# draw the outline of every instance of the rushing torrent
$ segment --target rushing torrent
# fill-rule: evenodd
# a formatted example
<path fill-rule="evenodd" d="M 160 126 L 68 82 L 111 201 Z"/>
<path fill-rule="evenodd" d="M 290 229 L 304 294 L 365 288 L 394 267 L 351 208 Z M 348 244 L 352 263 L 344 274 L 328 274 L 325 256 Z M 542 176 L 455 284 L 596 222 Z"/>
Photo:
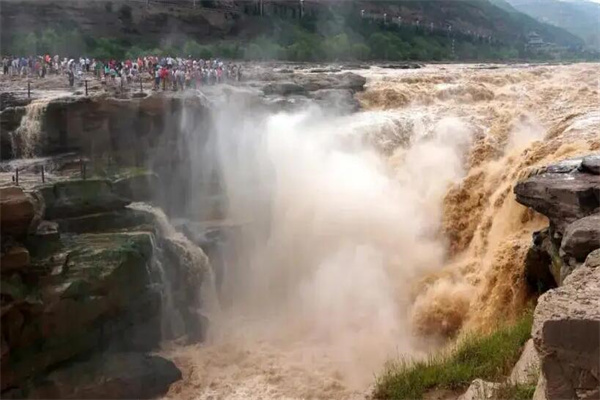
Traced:
<path fill-rule="evenodd" d="M 517 316 L 529 298 L 522 276 L 522 260 L 533 229 L 546 224 L 540 217 L 513 202 L 512 187 L 518 179 L 551 160 L 600 149 L 597 81 L 598 66 L 588 65 L 552 67 L 504 67 L 492 70 L 468 66 L 437 66 L 415 71 L 369 69 L 367 91 L 359 96 L 365 110 L 352 116 L 330 116 L 315 107 L 292 113 L 254 114 L 233 105 L 213 114 L 215 129 L 209 138 L 183 149 L 193 161 L 213 156 L 227 201 L 226 218 L 244 223 L 219 289 L 220 311 L 212 316 L 208 341 L 200 345 L 177 348 L 167 353 L 183 371 L 183 380 L 173 385 L 168 397 L 180 399 L 313 398 L 361 398 L 389 358 L 422 356 L 464 331 L 490 329 L 500 315 Z M 191 137 L 200 136 L 185 114 L 181 126 Z M 206 173 L 207 167 L 199 161 L 196 170 Z M 573 82 L 566 91 L 564 81 Z"/>

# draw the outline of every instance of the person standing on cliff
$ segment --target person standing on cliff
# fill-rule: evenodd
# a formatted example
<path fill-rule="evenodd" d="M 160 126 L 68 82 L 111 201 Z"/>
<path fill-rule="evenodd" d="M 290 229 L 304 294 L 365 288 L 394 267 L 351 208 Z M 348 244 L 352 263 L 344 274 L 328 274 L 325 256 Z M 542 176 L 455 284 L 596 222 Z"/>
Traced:
<path fill-rule="evenodd" d="M 72 87 L 74 86 L 74 80 L 75 78 L 74 73 L 72 69 L 69 69 L 67 72 L 68 76 L 69 86 Z"/>
<path fill-rule="evenodd" d="M 154 75 L 155 83 L 155 90 L 159 91 L 161 75 L 159 74 L 161 73 L 160 69 L 157 64 L 155 67 Z"/>

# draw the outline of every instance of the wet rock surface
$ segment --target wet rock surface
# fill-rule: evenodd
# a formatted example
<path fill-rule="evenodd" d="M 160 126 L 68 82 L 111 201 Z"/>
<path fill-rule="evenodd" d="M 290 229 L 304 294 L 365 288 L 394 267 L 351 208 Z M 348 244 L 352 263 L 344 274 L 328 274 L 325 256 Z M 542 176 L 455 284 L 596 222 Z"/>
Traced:
<path fill-rule="evenodd" d="M 165 394 L 172 383 L 181 379 L 181 373 L 172 362 L 163 358 L 139 353 L 116 353 L 95 357 L 90 360 L 75 363 L 67 368 L 50 373 L 42 382 L 37 384 L 29 397 L 36 399 L 143 399 L 155 398 Z"/>
<path fill-rule="evenodd" d="M 585 172 L 591 173 L 596 175 L 600 175 L 600 155 L 596 155 L 592 156 L 588 156 L 583 158 L 581 166 L 581 170 Z"/>
<path fill-rule="evenodd" d="M 600 214 L 585 217 L 574 222 L 567 227 L 562 240 L 561 248 L 561 252 L 573 257 L 580 262 L 584 261 L 588 254 L 594 250 L 600 248 Z"/>
<path fill-rule="evenodd" d="M 170 338 L 184 337 L 189 344 L 205 338 L 208 320 L 198 312 L 199 293 L 208 259 L 197 246 L 191 256 L 186 245 L 167 236 L 155 215 L 147 211 L 125 207 L 131 201 L 120 196 L 147 197 L 148 182 L 155 177 L 150 174 L 139 174 L 141 180 L 123 180 L 120 185 L 106 179 L 70 180 L 39 186 L 29 191 L 16 187 L 2 188 L 2 280 L 1 289 L 2 397 L 59 398 L 152 398 L 165 393 L 172 382 L 182 376 L 170 361 L 143 353 L 156 349 L 168 329 Z M 183 324 L 174 330 L 170 319 L 164 323 L 165 295 L 167 288 L 173 299 L 170 313 Z M 167 285 L 167 277 L 175 283 Z"/>
<path fill-rule="evenodd" d="M 138 173 L 123 177 L 118 179 L 113 182 L 113 187 L 116 194 L 125 199 L 132 201 L 150 201 L 154 196 L 154 191 L 160 187 L 159 176 L 153 172 L 143 171 Z"/>
<path fill-rule="evenodd" d="M 52 219 L 70 217 L 116 210 L 124 208 L 130 201 L 121 197 L 111 189 L 112 184 L 109 180 L 95 179 L 81 180 L 65 181 L 41 187 L 38 189 L 44 198 L 47 218 Z"/>

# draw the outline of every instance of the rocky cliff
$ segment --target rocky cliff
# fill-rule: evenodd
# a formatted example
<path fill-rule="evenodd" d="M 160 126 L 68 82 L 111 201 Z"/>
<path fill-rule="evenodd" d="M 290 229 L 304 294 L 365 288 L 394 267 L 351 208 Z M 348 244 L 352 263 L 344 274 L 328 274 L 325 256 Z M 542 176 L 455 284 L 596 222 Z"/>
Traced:
<path fill-rule="evenodd" d="M 203 96 L 200 92 L 139 94 L 135 93 L 24 99 L 8 95 L 2 97 L 2 164 L 0 187 L 2 243 L 1 276 L 2 325 L 1 386 L 2 398 L 152 398 L 163 394 L 182 375 L 172 362 L 150 353 L 166 340 L 192 344 L 204 339 L 209 322 L 205 315 L 204 285 L 212 285 L 212 269 L 204 250 L 214 253 L 214 241 L 223 229 L 199 228 L 185 220 L 178 222 L 180 227 L 196 244 L 176 231 L 163 211 L 142 201 L 164 206 L 170 216 L 184 214 L 186 206 L 203 213 L 204 219 L 217 218 L 218 211 L 197 204 L 190 193 L 198 188 L 190 179 L 194 165 L 181 149 L 207 140 L 212 127 L 212 109 L 227 105 L 229 101 L 244 102 L 257 113 L 302 106 L 310 100 L 347 112 L 357 108 L 352 94 L 363 87 L 365 79 L 353 74 L 297 74 L 282 71 L 266 73 L 248 70 L 249 83 L 243 87 L 223 86 L 207 88 Z M 210 201 L 216 209 L 223 206 L 219 197 Z M 26 151 L 33 151 L 36 158 L 20 158 Z"/>
<path fill-rule="evenodd" d="M 600 302 L 600 244 L 600 155 L 591 155 L 586 157 L 568 160 L 549 166 L 533 176 L 519 183 L 515 188 L 518 201 L 549 217 L 550 225 L 545 231 L 534 233 L 534 240 L 526 262 L 526 273 L 531 284 L 538 289 L 556 288 L 548 291 L 539 298 L 535 312 L 532 337 L 541 361 L 541 375 L 535 398 L 560 399 L 572 398 L 583 399 L 594 399 L 599 397 L 600 335 L 600 315 L 598 306 Z"/>
<path fill-rule="evenodd" d="M 182 376 L 171 362 L 145 353 L 157 348 L 162 339 L 184 336 L 190 341 L 202 340 L 206 327 L 205 319 L 197 314 L 199 289 L 209 261 L 198 247 L 195 251 L 201 256 L 190 263 L 186 250 L 176 240 L 165 233 L 155 214 L 127 207 L 130 201 L 107 180 L 90 179 L 61 181 L 36 187 L 26 191 L 16 185 L 0 188 L 2 241 L 1 297 L 2 305 L 2 397 L 65 398 L 149 398 L 165 393 L 171 383 Z M 70 374 L 68 370 L 87 370 L 90 374 Z M 173 315 L 181 322 L 175 327 Z M 169 265 L 166 274 L 163 265 Z M 174 299 L 168 305 L 166 298 Z"/>

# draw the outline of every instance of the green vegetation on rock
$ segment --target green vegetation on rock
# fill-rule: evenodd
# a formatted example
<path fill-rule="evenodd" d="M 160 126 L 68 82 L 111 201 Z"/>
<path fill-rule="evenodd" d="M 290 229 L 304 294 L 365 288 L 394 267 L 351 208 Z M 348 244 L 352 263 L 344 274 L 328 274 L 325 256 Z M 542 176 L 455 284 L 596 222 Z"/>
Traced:
<path fill-rule="evenodd" d="M 528 313 L 513 325 L 502 326 L 493 333 L 486 335 L 472 335 L 462 340 L 451 350 L 445 354 L 434 356 L 426 360 L 413 362 L 403 361 L 388 364 L 384 374 L 378 377 L 373 396 L 378 399 L 418 399 L 423 397 L 426 392 L 433 390 L 463 390 L 467 388 L 473 379 L 479 378 L 492 381 L 500 379 L 508 375 L 511 369 L 518 359 L 524 345 L 530 336 L 532 321 L 532 313 Z M 521 396 L 525 392 L 529 393 L 527 388 L 515 388 L 506 390 L 512 390 L 515 396 Z"/>

